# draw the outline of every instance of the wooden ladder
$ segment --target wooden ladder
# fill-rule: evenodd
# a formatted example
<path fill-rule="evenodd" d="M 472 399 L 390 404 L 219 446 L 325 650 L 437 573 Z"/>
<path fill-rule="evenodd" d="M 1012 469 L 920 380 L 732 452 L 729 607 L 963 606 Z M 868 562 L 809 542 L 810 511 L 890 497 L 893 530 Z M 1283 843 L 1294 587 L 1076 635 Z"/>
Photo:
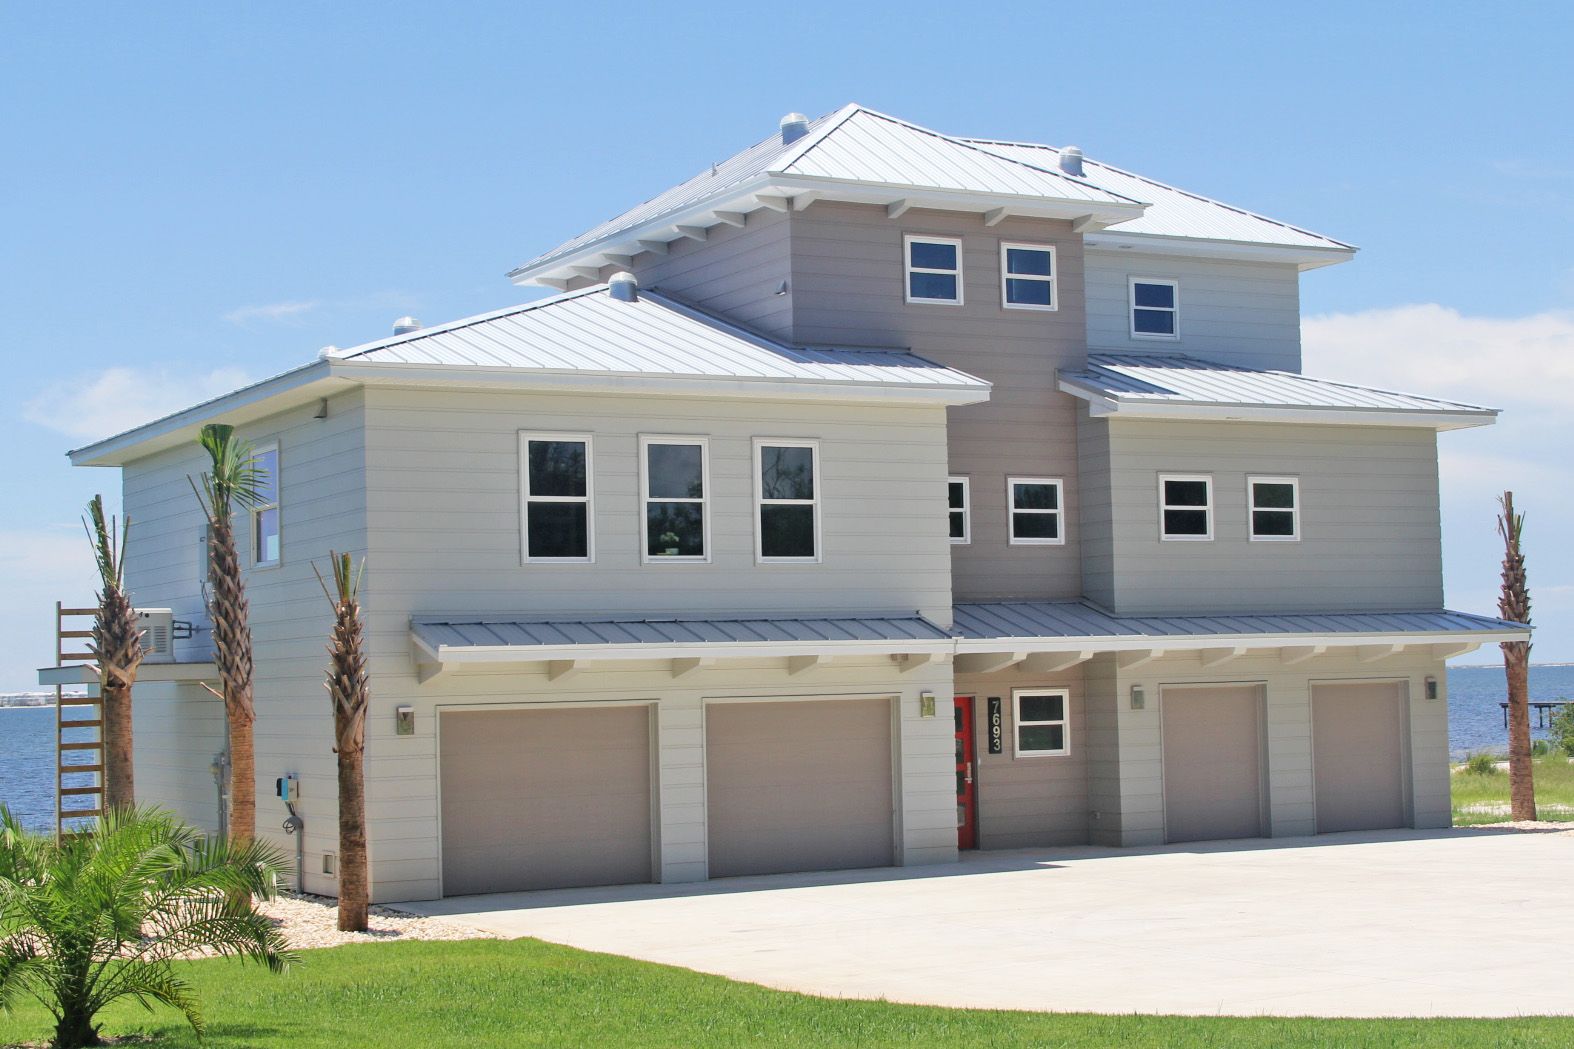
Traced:
<path fill-rule="evenodd" d="M 105 760 L 102 699 L 97 684 L 88 684 L 88 693 L 85 697 L 67 696 L 58 683 L 55 687 L 57 722 L 57 753 L 56 832 L 58 838 L 67 838 L 88 830 L 91 825 L 84 823 L 103 815 Z M 97 614 L 97 608 L 68 607 L 56 602 L 56 667 L 96 662 L 84 641 L 92 637 L 91 621 Z M 91 729 L 93 740 L 67 739 L 67 731 Z M 88 798 L 91 802 L 84 808 L 66 808 L 67 798 Z M 66 759 L 73 753 L 87 755 L 87 762 L 71 764 Z M 85 629 L 79 622 L 84 616 L 90 621 Z M 81 777 L 91 777 L 91 782 L 83 783 Z M 67 784 L 68 775 L 75 781 Z"/>

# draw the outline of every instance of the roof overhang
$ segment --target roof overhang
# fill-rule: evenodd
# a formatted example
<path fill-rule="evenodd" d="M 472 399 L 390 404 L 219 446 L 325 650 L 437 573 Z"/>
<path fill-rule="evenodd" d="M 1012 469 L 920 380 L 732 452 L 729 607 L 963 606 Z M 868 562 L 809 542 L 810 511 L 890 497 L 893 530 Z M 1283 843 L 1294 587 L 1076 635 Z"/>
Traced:
<path fill-rule="evenodd" d="M 1422 428 L 1442 431 L 1492 425 L 1499 414 L 1495 409 L 1469 409 L 1428 411 L 1415 409 L 1253 405 L 1221 402 L 1163 402 L 1148 398 L 1132 398 L 1113 396 L 1064 378 L 1059 381 L 1059 389 L 1087 402 L 1091 416 L 1159 420 L 1223 421 Z"/>
<path fill-rule="evenodd" d="M 186 683 L 217 682 L 217 668 L 213 662 L 195 662 L 154 663 L 145 661 L 138 666 L 136 678 L 137 683 Z M 69 664 L 61 666 L 38 668 L 38 684 L 44 686 L 98 685 L 101 679 L 98 670 L 90 664 Z"/>
<path fill-rule="evenodd" d="M 1304 245 L 1282 245 L 1126 232 L 1115 229 L 1106 229 L 1084 239 L 1086 251 L 1099 253 L 1148 252 L 1166 255 L 1251 262 L 1292 264 L 1305 271 L 1346 262 L 1354 257 L 1358 249 L 1351 247 Z"/>

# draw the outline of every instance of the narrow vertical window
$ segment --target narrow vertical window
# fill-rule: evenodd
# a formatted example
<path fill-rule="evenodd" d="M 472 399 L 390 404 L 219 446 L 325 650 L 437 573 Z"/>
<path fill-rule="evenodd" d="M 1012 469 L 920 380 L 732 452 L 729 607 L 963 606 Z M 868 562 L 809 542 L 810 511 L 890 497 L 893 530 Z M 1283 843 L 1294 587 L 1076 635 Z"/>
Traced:
<path fill-rule="evenodd" d="M 762 561 L 789 562 L 813 562 L 819 559 L 819 515 L 818 446 L 812 442 L 763 440 L 756 442 L 757 488 L 757 556 Z"/>
<path fill-rule="evenodd" d="M 1002 294 L 1004 307 L 1014 309 L 1053 310 L 1057 309 L 1055 258 L 1054 248 L 1049 246 L 1011 243 L 1001 243 Z"/>
<path fill-rule="evenodd" d="M 1213 539 L 1213 518 L 1212 477 L 1207 475 L 1165 475 L 1160 477 L 1161 538 L 1165 540 L 1183 540 L 1204 541 Z"/>
<path fill-rule="evenodd" d="M 586 436 L 522 434 L 522 487 L 524 498 L 524 557 L 528 562 L 590 562 L 593 558 L 590 438 Z"/>
<path fill-rule="evenodd" d="M 1249 477 L 1247 482 L 1249 495 L 1250 537 L 1253 541 L 1296 541 L 1300 539 L 1298 480 L 1292 477 Z"/>
<path fill-rule="evenodd" d="M 1132 278 L 1130 285 L 1131 332 L 1132 338 L 1153 339 L 1178 339 L 1178 284 L 1172 280 Z"/>
<path fill-rule="evenodd" d="M 910 303 L 962 304 L 961 240 L 952 238 L 910 236 L 905 237 L 906 289 L 906 301 Z"/>
<path fill-rule="evenodd" d="M 1010 515 L 1009 544 L 1014 545 L 1062 545 L 1065 541 L 1062 525 L 1062 483 L 1060 479 L 1036 478 L 1008 478 L 1008 504 Z"/>
<path fill-rule="evenodd" d="M 257 448 L 254 452 L 254 461 L 257 472 L 257 501 L 251 511 L 253 542 L 253 564 L 259 568 L 280 564 L 281 547 L 279 469 L 279 452 L 276 443 Z"/>
<path fill-rule="evenodd" d="M 968 477 L 950 477 L 948 483 L 949 533 L 950 542 L 957 545 L 964 545 L 970 543 L 970 486 Z"/>
<path fill-rule="evenodd" d="M 649 561 L 681 561 L 702 562 L 709 559 L 707 494 L 708 468 L 706 441 L 698 438 L 666 438 L 642 437 L 642 484 L 645 512 L 644 560 Z"/>

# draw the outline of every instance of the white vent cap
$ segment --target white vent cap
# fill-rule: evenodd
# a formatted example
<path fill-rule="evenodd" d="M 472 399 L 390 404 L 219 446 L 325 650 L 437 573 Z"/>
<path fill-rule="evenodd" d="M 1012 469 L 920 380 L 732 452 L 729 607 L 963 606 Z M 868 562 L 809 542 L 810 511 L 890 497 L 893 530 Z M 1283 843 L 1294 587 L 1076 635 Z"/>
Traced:
<path fill-rule="evenodd" d="M 1084 154 L 1078 146 L 1067 146 L 1059 151 L 1059 168 L 1063 173 L 1077 177 L 1084 177 Z"/>
<path fill-rule="evenodd" d="M 780 119 L 779 125 L 782 144 L 789 144 L 801 138 L 808 133 L 809 118 L 801 113 L 793 112 L 787 114 Z"/>
<path fill-rule="evenodd" d="M 422 326 L 419 320 L 413 317 L 407 315 L 399 318 L 394 322 L 392 332 L 395 336 L 411 333 L 420 330 Z"/>
<path fill-rule="evenodd" d="M 613 299 L 624 302 L 635 302 L 638 297 L 638 282 L 634 275 L 625 271 L 621 271 L 612 275 L 608 283 L 609 294 Z"/>

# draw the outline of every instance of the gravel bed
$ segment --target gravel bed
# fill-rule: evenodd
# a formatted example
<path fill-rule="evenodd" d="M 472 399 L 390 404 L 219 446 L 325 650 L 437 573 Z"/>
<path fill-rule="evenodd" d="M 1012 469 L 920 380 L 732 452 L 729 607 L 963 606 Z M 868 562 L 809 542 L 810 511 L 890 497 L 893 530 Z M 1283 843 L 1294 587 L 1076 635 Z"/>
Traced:
<path fill-rule="evenodd" d="M 388 942 L 410 940 L 460 940 L 498 937 L 492 933 L 446 919 L 407 915 L 376 906 L 369 908 L 368 932 L 340 932 L 337 928 L 337 901 L 328 897 L 281 892 L 275 899 L 259 904 L 259 909 L 276 923 L 292 949 L 326 948 L 351 943 Z"/>

